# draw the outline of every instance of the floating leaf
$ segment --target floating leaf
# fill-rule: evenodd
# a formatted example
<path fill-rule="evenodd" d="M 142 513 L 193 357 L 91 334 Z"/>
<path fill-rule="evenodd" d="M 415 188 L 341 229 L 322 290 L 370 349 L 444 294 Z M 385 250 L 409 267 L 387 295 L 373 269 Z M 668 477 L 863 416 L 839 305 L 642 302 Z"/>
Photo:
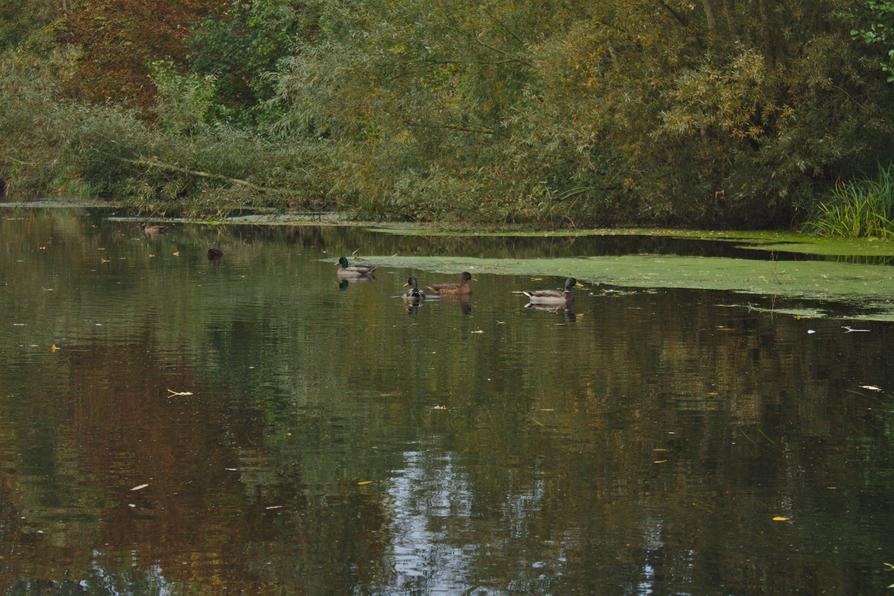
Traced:
<path fill-rule="evenodd" d="M 662 464 L 668 462 L 669 460 L 664 459 L 662 460 L 657 460 L 653 461 L 653 464 Z"/>
<path fill-rule="evenodd" d="M 178 257 L 180 256 L 180 252 L 178 251 L 174 251 L 172 254 L 173 256 Z"/>
<path fill-rule="evenodd" d="M 145 484 L 141 484 L 134 487 L 130 489 L 131 492 L 136 491 L 138 491 L 144 489 L 150 485 L 146 482 Z"/>
<path fill-rule="evenodd" d="M 275 510 L 280 509 L 284 507 L 283 505 L 277 505 L 273 506 L 268 506 L 264 508 L 267 510 Z"/>
<path fill-rule="evenodd" d="M 874 385 L 861 385 L 860 388 L 871 391 L 877 392 L 881 392 L 883 390 L 879 387 Z"/>
<path fill-rule="evenodd" d="M 60 350 L 62 348 L 58 347 L 55 343 L 53 343 L 50 349 L 52 353 L 54 353 Z"/>
<path fill-rule="evenodd" d="M 774 516 L 771 521 L 781 522 L 785 522 L 790 521 L 791 518 L 783 516 Z"/>
<path fill-rule="evenodd" d="M 373 482 L 370 480 L 366 480 L 362 481 L 359 481 L 357 482 L 358 486 L 363 486 L 371 484 Z"/>

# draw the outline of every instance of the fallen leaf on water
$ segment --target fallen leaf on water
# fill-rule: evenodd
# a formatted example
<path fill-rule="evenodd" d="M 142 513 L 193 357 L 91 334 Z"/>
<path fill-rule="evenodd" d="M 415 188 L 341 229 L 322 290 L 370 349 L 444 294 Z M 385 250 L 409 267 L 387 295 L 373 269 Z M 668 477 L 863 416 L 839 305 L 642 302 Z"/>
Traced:
<path fill-rule="evenodd" d="M 264 508 L 267 510 L 273 510 L 280 509 L 284 507 L 283 505 L 278 505 L 274 506 L 268 506 Z"/>
<path fill-rule="evenodd" d="M 874 385 L 861 385 L 860 388 L 871 391 L 877 392 L 881 392 L 883 390 L 879 387 Z"/>
<path fill-rule="evenodd" d="M 723 326 L 719 326 L 718 325 L 717 330 L 721 332 L 735 332 L 736 330 L 735 328 Z"/>
<path fill-rule="evenodd" d="M 132 503 L 130 503 L 129 502 L 128 507 L 132 508 L 136 508 L 136 505 Z"/>
<path fill-rule="evenodd" d="M 443 405 L 437 405 L 432 408 L 434 410 L 447 410 L 447 407 Z"/>
<path fill-rule="evenodd" d="M 815 330 L 811 329 L 810 328 L 807 332 L 807 334 L 815 334 L 816 332 Z"/>
<path fill-rule="evenodd" d="M 484 334 L 484 331 L 482 330 L 476 330 L 471 332 L 473 334 Z"/>
<path fill-rule="evenodd" d="M 791 518 L 783 516 L 774 516 L 771 521 L 782 522 L 790 521 Z"/>
<path fill-rule="evenodd" d="M 145 484 L 141 484 L 134 487 L 129 490 L 132 492 L 141 490 L 149 486 L 149 485 L 150 484 L 146 483 Z"/>
<path fill-rule="evenodd" d="M 363 486 L 371 484 L 373 482 L 370 480 L 366 480 L 362 481 L 358 481 L 357 483 L 359 486 Z"/>
<path fill-rule="evenodd" d="M 56 353 L 55 352 L 60 350 L 62 348 L 60 348 L 54 343 L 53 342 L 50 349 L 52 353 Z"/>
<path fill-rule="evenodd" d="M 237 471 L 237 468 L 223 468 L 227 471 L 229 471 L 233 472 Z"/>
<path fill-rule="evenodd" d="M 883 564 L 891 570 L 894 570 L 894 564 L 893 564 L 885 562 Z"/>
<path fill-rule="evenodd" d="M 657 460 L 653 461 L 653 464 L 662 464 L 667 462 L 669 460 L 663 459 L 665 460 Z"/>
<path fill-rule="evenodd" d="M 174 256 L 178 257 L 180 256 L 180 252 L 179 251 L 175 251 L 171 254 Z"/>
<path fill-rule="evenodd" d="M 106 259 L 101 257 L 101 264 L 103 264 L 110 263 L 111 261 L 110 259 Z"/>
<path fill-rule="evenodd" d="M 669 450 L 665 448 L 655 448 L 654 447 L 653 452 L 666 452 Z"/>

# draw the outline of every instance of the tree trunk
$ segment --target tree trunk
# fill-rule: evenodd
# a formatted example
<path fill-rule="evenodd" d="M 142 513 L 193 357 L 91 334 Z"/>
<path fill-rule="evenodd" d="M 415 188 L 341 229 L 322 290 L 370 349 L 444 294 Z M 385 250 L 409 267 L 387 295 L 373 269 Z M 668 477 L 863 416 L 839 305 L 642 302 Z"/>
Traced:
<path fill-rule="evenodd" d="M 710 37 L 713 38 L 715 34 L 716 30 L 716 19 L 713 7 L 711 4 L 711 0 L 702 0 L 702 5 L 706 15 L 708 31 Z"/>

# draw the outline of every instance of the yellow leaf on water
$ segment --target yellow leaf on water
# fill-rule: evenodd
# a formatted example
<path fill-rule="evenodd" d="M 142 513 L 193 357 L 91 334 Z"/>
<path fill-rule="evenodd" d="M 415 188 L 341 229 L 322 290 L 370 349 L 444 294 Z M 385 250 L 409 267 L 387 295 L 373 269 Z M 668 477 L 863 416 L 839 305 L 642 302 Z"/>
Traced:
<path fill-rule="evenodd" d="M 358 486 L 364 486 L 372 483 L 373 482 L 369 480 L 365 480 L 363 481 L 359 481 L 357 482 Z"/>
<path fill-rule="evenodd" d="M 774 516 L 771 521 L 783 522 L 790 521 L 791 518 L 783 516 Z"/>
<path fill-rule="evenodd" d="M 62 348 L 60 348 L 54 343 L 53 342 L 50 349 L 52 353 L 56 353 L 55 352 L 60 350 Z"/>
<path fill-rule="evenodd" d="M 180 252 L 179 251 L 175 251 L 171 254 L 174 256 L 178 257 L 180 256 Z"/>
<path fill-rule="evenodd" d="M 666 460 L 657 460 L 653 461 L 653 464 L 662 464 L 667 462 L 668 460 L 664 459 Z"/>

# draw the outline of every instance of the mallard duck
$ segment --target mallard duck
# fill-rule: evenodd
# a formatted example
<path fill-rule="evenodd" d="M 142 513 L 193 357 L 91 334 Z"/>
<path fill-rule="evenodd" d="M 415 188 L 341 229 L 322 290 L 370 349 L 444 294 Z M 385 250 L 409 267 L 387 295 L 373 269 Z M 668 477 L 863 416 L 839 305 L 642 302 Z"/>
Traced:
<path fill-rule="evenodd" d="M 208 259 L 212 261 L 220 259 L 224 254 L 221 249 L 214 247 L 208 248 L 207 255 Z"/>
<path fill-rule="evenodd" d="M 418 288 L 418 282 L 414 276 L 410 276 L 407 281 L 407 283 L 402 287 L 408 287 L 410 288 L 403 294 L 404 300 L 412 302 L 418 302 L 424 300 L 425 296 L 424 292 Z"/>
<path fill-rule="evenodd" d="M 471 293 L 471 288 L 468 282 L 473 280 L 472 275 L 468 272 L 462 272 L 459 283 L 452 283 L 432 285 L 428 286 L 428 289 L 434 293 L 440 295 L 466 295 Z"/>
<path fill-rule="evenodd" d="M 570 276 L 566 281 L 563 291 L 553 290 L 540 290 L 527 292 L 523 292 L 528 298 L 531 305 L 543 305 L 570 306 L 574 301 L 573 288 L 578 285 L 577 280 Z"/>
<path fill-rule="evenodd" d="M 168 226 L 147 223 L 143 223 L 141 227 L 143 232 L 145 236 L 150 238 L 155 237 L 163 233 L 167 230 Z"/>
<path fill-rule="evenodd" d="M 361 264 L 350 265 L 348 260 L 345 256 L 340 257 L 338 262 L 340 267 L 337 272 L 338 276 L 345 278 L 353 278 L 370 277 L 376 269 L 376 266 L 372 265 L 359 265 Z"/>

